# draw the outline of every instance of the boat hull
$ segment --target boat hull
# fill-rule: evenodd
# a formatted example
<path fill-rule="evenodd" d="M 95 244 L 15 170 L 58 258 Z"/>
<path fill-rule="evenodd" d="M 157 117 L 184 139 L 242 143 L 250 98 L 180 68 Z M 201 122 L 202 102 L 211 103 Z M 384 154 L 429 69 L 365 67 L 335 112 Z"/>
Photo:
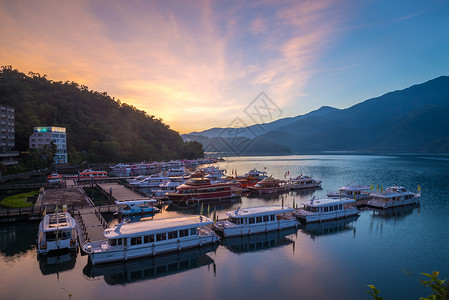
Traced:
<path fill-rule="evenodd" d="M 238 225 L 232 224 L 235 226 L 228 227 L 224 225 L 230 222 L 226 222 L 218 223 L 212 227 L 218 233 L 224 237 L 242 236 L 273 231 L 280 230 L 293 227 L 297 227 L 299 225 L 297 221 L 293 218 L 291 219 L 283 219 L 275 221 L 262 223 L 258 224 L 244 224 Z M 224 226 L 220 226 L 221 223 Z"/>
<path fill-rule="evenodd" d="M 206 235 L 200 235 L 193 238 L 185 239 L 181 240 L 167 241 L 163 243 L 144 244 L 137 246 L 122 247 L 114 250 L 106 250 L 107 245 L 101 246 L 105 251 L 99 251 L 91 252 L 87 249 L 90 261 L 92 265 L 102 264 L 111 262 L 126 261 L 146 257 L 150 257 L 193 248 L 211 244 L 218 242 L 218 237 L 214 234 L 210 234 Z"/>
<path fill-rule="evenodd" d="M 302 210 L 298 210 L 294 212 L 293 211 L 293 215 L 301 221 L 306 223 L 319 222 L 327 221 L 332 220 L 338 219 L 345 218 L 357 215 L 359 214 L 358 210 L 354 208 L 350 208 L 342 210 L 336 212 L 318 213 L 313 213 L 305 212 Z"/>
<path fill-rule="evenodd" d="M 415 204 L 419 202 L 417 198 L 413 198 L 411 199 L 404 200 L 398 201 L 389 201 L 389 202 L 373 200 L 368 201 L 368 206 L 376 208 L 385 209 L 396 207 L 406 206 L 407 205 L 411 205 Z"/>

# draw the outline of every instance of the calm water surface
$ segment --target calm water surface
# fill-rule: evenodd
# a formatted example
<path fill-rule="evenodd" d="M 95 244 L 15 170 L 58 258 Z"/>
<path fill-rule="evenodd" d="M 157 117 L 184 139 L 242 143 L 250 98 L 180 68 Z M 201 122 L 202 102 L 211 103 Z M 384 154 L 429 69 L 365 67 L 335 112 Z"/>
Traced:
<path fill-rule="evenodd" d="M 302 227 L 298 230 L 290 230 L 241 238 L 228 239 L 220 245 L 157 258 L 118 264 L 93 267 L 88 264 L 86 256 L 67 255 L 37 260 L 34 246 L 38 224 L 19 223 L 0 226 L 0 298 L 35 299 L 68 299 L 68 292 L 74 299 L 239 299 L 369 299 L 367 284 L 375 284 L 386 299 L 417 299 L 430 293 L 419 285 L 419 281 L 414 275 L 405 275 L 404 270 L 417 274 L 439 270 L 442 276 L 449 279 L 449 249 L 447 239 L 449 224 L 449 157 L 439 155 L 401 155 L 379 156 L 341 155 L 319 155 L 315 156 L 253 157 L 230 158 L 217 166 L 242 175 L 252 168 L 264 169 L 275 178 L 283 178 L 286 171 L 293 177 L 300 173 L 324 180 L 320 190 L 254 198 L 243 197 L 240 201 L 211 203 L 210 211 L 216 207 L 219 217 L 224 217 L 227 210 L 243 207 L 284 203 L 288 205 L 309 200 L 314 194 L 318 197 L 349 183 L 370 184 L 386 187 L 395 183 L 415 191 L 420 184 L 422 191 L 420 207 L 407 207 L 378 213 L 368 209 L 363 210 L 359 218 Z M 161 218 L 198 213 L 199 207 L 188 210 L 167 209 L 153 218 Z"/>

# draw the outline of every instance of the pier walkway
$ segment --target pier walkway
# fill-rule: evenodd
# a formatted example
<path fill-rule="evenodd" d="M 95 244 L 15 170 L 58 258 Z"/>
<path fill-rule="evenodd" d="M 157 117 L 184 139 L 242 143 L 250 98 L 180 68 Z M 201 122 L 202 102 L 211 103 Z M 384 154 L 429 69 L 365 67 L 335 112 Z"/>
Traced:
<path fill-rule="evenodd" d="M 138 200 L 151 199 L 148 195 L 138 190 L 134 190 L 130 189 L 125 186 L 115 182 L 113 183 L 98 183 L 97 186 L 102 193 L 106 196 L 110 198 L 110 203 L 117 201 L 123 201 Z"/>
<path fill-rule="evenodd" d="M 115 205 L 111 205 L 107 206 L 86 208 L 80 209 L 74 212 L 74 218 L 76 219 L 79 241 L 81 246 L 86 242 L 96 241 L 100 241 L 105 240 L 103 233 L 104 229 L 109 228 L 107 223 L 101 214 L 101 212 L 109 211 L 113 211 L 118 207 Z"/>

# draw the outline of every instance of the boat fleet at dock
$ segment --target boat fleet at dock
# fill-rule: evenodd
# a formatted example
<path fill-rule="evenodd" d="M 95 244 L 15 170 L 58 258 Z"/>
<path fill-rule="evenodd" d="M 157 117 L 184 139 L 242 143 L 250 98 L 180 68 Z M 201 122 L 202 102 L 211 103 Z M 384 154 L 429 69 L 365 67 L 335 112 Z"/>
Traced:
<path fill-rule="evenodd" d="M 154 256 L 217 243 L 221 238 L 258 234 L 298 227 L 300 223 L 317 223 L 356 217 L 360 214 L 357 206 L 364 205 L 380 209 L 384 209 L 418 203 L 420 195 L 420 187 L 417 193 L 410 192 L 403 187 L 395 186 L 375 191 L 373 186 L 347 185 L 334 192 L 327 193 L 327 198 L 314 198 L 292 207 L 284 205 L 270 205 L 240 208 L 226 212 L 227 218 L 219 220 L 214 212 L 213 217 L 202 215 L 202 207 L 199 215 L 131 222 L 123 220 L 118 224 L 104 230 L 104 239 L 97 241 L 86 241 L 80 248 L 89 255 L 89 260 L 92 265 Z M 190 174 L 182 167 L 178 166 L 163 173 L 146 176 L 140 176 L 129 180 L 129 186 L 150 188 L 155 196 L 167 198 L 174 203 L 198 205 L 204 201 L 233 199 L 245 193 L 258 195 L 287 192 L 291 190 L 319 188 L 322 181 L 301 174 L 295 178 L 280 180 L 267 175 L 266 171 L 251 170 L 242 176 L 224 176 L 224 172 L 215 167 L 201 168 Z M 40 225 L 37 244 L 38 253 L 43 254 L 60 249 L 73 250 L 78 246 L 75 220 L 67 213 L 57 213 L 45 216 Z M 158 212 L 155 199 L 139 201 L 117 201 L 118 209 L 116 213 L 127 215 Z"/>

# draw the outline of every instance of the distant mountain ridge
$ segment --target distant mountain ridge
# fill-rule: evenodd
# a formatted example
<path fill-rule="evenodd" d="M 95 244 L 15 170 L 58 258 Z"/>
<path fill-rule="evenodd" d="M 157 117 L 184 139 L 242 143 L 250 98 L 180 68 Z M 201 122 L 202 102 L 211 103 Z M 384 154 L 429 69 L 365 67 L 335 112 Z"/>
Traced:
<path fill-rule="evenodd" d="M 329 109 L 323 114 L 318 113 L 321 109 L 301 116 L 275 121 L 270 129 L 247 142 L 248 146 L 240 154 L 259 154 L 261 147 L 264 147 L 263 154 L 311 153 L 326 151 L 392 152 L 424 152 L 449 153 L 449 76 L 442 76 L 421 84 L 414 85 L 408 88 L 391 92 L 376 98 L 369 99 L 345 109 Z M 200 141 L 198 137 L 201 133 L 197 133 L 196 138 L 191 135 L 186 135 L 189 139 Z M 230 153 L 229 149 L 219 146 L 217 150 Z M 228 144 L 225 140 L 221 139 L 224 147 Z M 205 143 L 214 142 L 209 140 Z"/>

